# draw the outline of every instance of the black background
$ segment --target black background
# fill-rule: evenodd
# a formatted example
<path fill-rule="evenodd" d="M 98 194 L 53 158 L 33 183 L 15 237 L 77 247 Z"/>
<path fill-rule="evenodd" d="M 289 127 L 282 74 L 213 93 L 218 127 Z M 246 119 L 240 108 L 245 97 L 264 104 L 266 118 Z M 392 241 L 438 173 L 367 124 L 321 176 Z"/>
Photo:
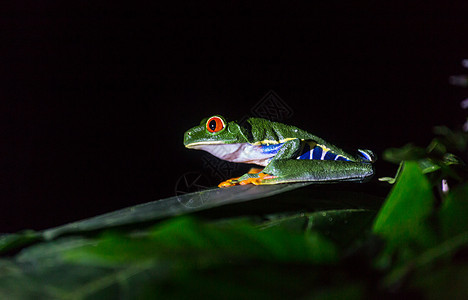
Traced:
<path fill-rule="evenodd" d="M 268 2 L 231 2 L 201 6 L 197 1 L 170 5 L 132 2 L 87 3 L 16 1 L 0 11 L 1 113 L 1 172 L 0 233 L 27 228 L 42 229 L 128 206 L 174 195 L 176 181 L 186 172 L 202 169 L 201 153 L 183 148 L 182 139 L 184 131 L 198 124 L 202 118 L 218 113 L 231 120 L 244 117 L 271 89 L 293 110 L 293 116 L 284 122 L 296 125 L 343 147 L 373 149 L 379 156 L 385 148 L 401 146 L 409 142 L 424 146 L 431 140 L 433 126 L 444 124 L 454 128 L 460 127 L 466 117 L 458 102 L 468 96 L 468 90 L 448 85 L 449 75 L 468 73 L 459 62 L 467 56 L 467 5 L 432 5 L 421 1 L 402 4 L 374 1 L 355 4 L 321 1 L 307 6 L 294 2 L 274 7 Z M 379 160 L 377 176 L 392 176 L 396 167 Z"/>

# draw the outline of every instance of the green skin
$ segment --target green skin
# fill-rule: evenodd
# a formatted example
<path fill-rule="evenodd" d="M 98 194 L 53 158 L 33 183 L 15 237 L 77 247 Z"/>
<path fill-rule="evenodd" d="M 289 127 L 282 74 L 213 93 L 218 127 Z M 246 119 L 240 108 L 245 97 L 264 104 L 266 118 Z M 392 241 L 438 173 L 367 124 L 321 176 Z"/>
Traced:
<path fill-rule="evenodd" d="M 184 145 L 188 148 L 205 150 L 221 158 L 231 161 L 262 164 L 254 161 L 246 161 L 233 159 L 253 149 L 257 145 L 268 145 L 284 143 L 278 152 L 270 159 L 264 162 L 263 174 L 272 175 L 268 178 L 260 180 L 254 184 L 271 184 L 295 182 L 307 182 L 324 183 L 348 181 L 363 182 L 371 178 L 374 173 L 372 163 L 374 159 L 366 160 L 358 156 L 354 156 L 316 136 L 296 127 L 259 118 L 251 118 L 247 120 L 246 126 L 242 127 L 234 121 L 228 123 L 222 116 L 215 116 L 223 120 L 225 126 L 217 132 L 211 132 L 207 129 L 209 118 L 203 119 L 199 125 L 188 130 L 184 136 Z M 311 142 L 325 147 L 334 154 L 346 157 L 350 161 L 318 160 L 296 159 L 305 142 Z M 233 185 L 252 178 L 259 178 L 260 174 L 247 173 L 239 178 L 230 181 Z M 230 155 L 226 156 L 217 154 L 221 149 Z M 361 150 L 367 152 L 372 158 L 372 152 L 368 150 Z M 244 145 L 248 148 L 237 148 L 238 145 Z"/>

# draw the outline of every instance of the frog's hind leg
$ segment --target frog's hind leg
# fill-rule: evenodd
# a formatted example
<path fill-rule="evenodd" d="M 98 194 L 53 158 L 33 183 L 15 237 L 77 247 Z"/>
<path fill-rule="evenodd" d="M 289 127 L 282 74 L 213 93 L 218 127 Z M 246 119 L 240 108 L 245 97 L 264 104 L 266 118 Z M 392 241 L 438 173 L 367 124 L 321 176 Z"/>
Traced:
<path fill-rule="evenodd" d="M 374 172 L 372 164 L 367 163 L 344 161 L 310 160 L 273 160 L 262 172 L 271 176 L 262 178 L 255 184 L 272 184 L 294 182 L 311 182 L 320 183 L 343 182 L 363 182 L 368 180 L 373 176 Z"/>

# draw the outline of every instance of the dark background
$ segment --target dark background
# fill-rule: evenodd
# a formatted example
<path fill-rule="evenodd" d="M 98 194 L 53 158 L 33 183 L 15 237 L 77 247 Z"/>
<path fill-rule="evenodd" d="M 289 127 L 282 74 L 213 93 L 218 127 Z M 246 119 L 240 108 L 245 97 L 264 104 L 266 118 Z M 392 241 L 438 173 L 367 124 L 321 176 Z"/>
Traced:
<path fill-rule="evenodd" d="M 201 7 L 197 2 L 162 6 L 155 3 L 102 3 L 78 4 L 35 1 L 16 1 L 4 5 L 0 13 L 1 165 L 0 233 L 27 228 L 42 229 L 121 208 L 174 195 L 176 182 L 184 172 L 203 170 L 202 153 L 184 148 L 182 142 L 184 131 L 198 124 L 202 118 L 218 113 L 231 120 L 242 118 L 272 89 L 291 109 L 294 115 L 284 122 L 296 125 L 343 147 L 372 149 L 380 156 L 384 149 L 412 142 L 424 146 L 430 142 L 433 125 L 445 124 L 453 128 L 460 127 L 466 117 L 458 102 L 468 96 L 468 90 L 448 85 L 449 75 L 468 73 L 459 62 L 467 56 L 467 6 L 450 4 L 442 7 L 413 1 L 409 4 L 383 4 L 375 0 L 361 4 L 315 3 L 305 7 L 293 1 L 284 6 L 273 7 L 267 2 L 232 2 Z M 377 176 L 392 176 L 396 167 L 379 160 Z"/>

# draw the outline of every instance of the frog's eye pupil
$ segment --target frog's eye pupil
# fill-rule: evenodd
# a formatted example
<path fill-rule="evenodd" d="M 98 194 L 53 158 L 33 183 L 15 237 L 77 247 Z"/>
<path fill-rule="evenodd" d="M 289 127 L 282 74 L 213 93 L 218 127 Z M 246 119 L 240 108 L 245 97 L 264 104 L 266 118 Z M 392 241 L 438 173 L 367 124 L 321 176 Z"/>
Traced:
<path fill-rule="evenodd" d="M 210 130 L 214 132 L 216 128 L 216 122 L 215 120 L 211 120 L 209 124 L 209 128 L 212 129 Z"/>
<path fill-rule="evenodd" d="M 207 121 L 206 126 L 207 130 L 211 133 L 216 133 L 221 131 L 224 129 L 225 125 L 224 120 L 219 117 L 216 116 L 211 118 Z"/>

